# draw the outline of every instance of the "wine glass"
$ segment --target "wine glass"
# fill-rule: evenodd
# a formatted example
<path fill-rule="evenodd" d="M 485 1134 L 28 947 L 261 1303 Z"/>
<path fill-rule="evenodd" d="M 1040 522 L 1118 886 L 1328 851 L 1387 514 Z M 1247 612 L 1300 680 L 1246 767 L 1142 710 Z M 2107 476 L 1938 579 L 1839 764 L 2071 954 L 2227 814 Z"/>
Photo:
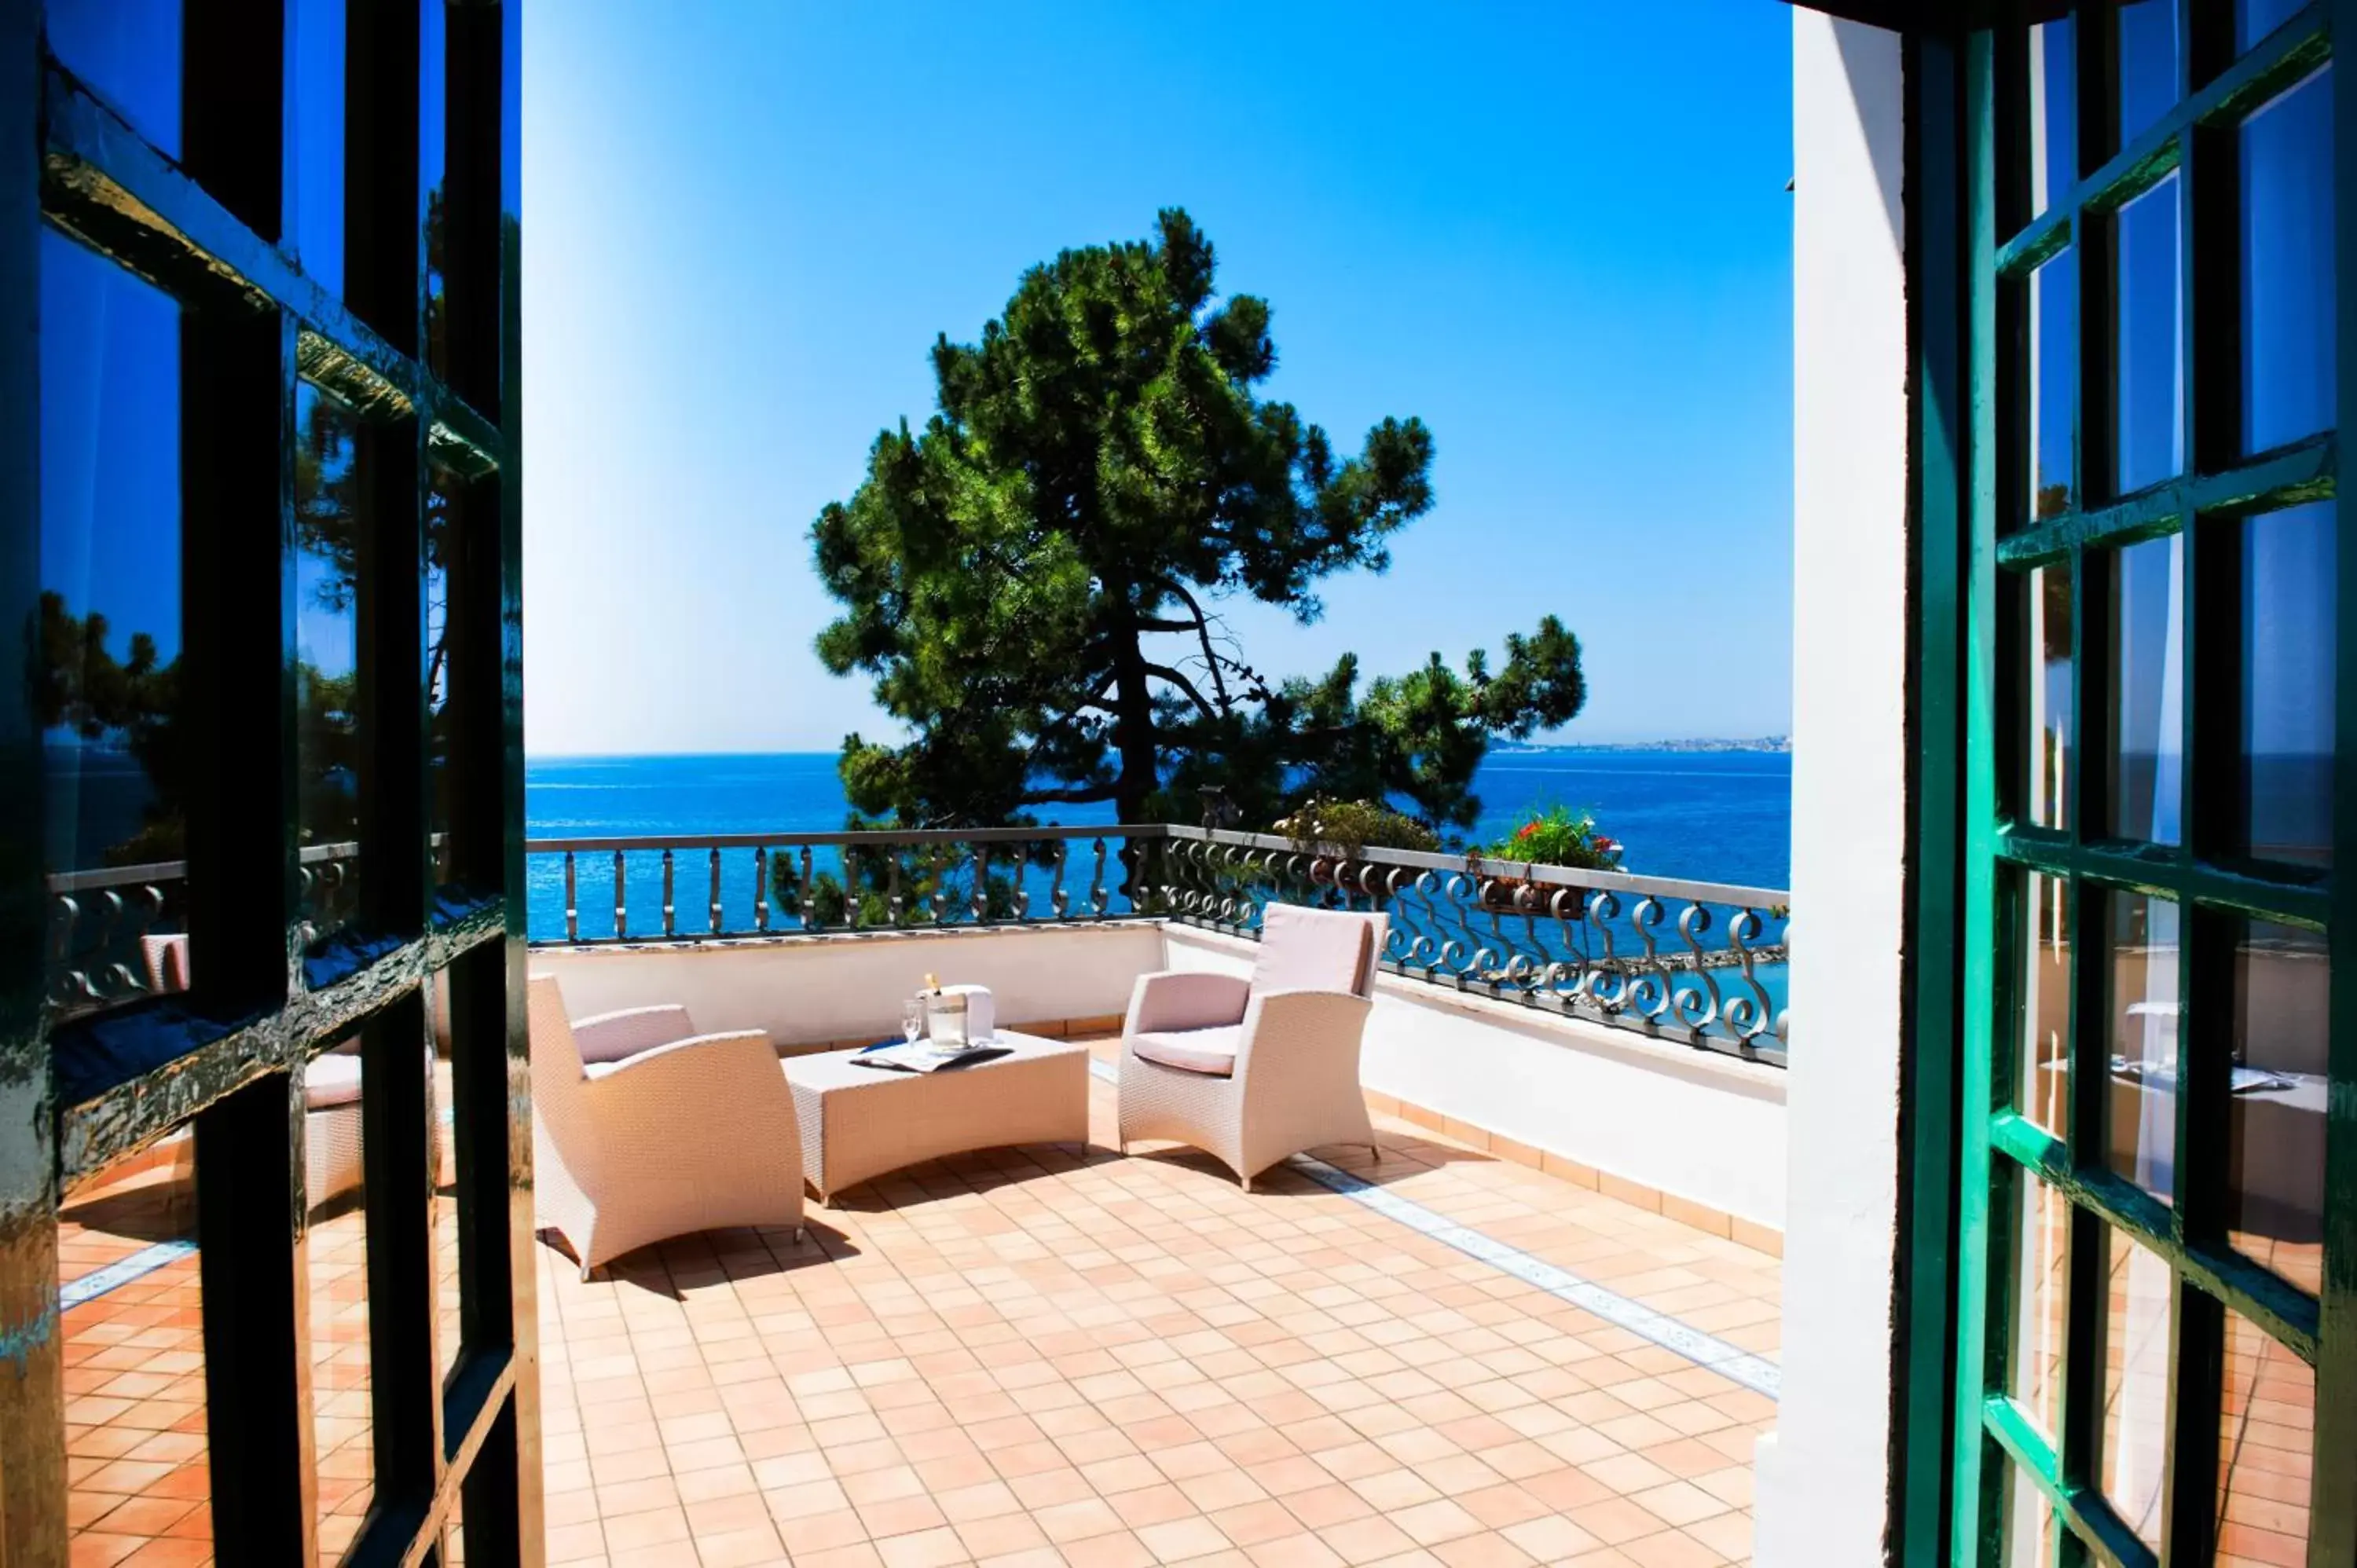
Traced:
<path fill-rule="evenodd" d="M 921 999 L 911 997 L 904 1001 L 901 1026 L 905 1040 L 912 1045 L 924 1036 L 926 1024 L 925 1008 Z"/>

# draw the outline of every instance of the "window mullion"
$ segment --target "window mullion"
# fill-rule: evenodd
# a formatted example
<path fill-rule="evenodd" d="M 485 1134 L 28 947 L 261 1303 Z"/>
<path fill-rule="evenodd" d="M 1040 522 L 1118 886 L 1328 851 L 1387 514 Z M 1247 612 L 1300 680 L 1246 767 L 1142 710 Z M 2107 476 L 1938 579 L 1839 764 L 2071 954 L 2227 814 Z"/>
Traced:
<path fill-rule="evenodd" d="M 0 1124 L 8 1127 L 12 1157 L 0 1177 L 0 1340 L 17 1351 L 8 1376 L 0 1378 L 0 1535 L 35 1562 L 64 1562 L 68 1550 L 66 1443 L 59 1413 L 64 1407 L 64 1335 L 59 1325 L 57 1158 L 46 1008 L 48 893 L 43 877 L 45 759 L 37 736 L 19 731 L 0 755 L 0 832 L 7 869 L 0 889 L 0 1004 L 11 1023 L 0 1035 Z M 0 295 L 16 304 L 0 328 L 0 409 L 34 410 L 39 399 L 39 312 L 23 303 L 38 299 L 41 232 L 38 159 L 12 154 L 0 164 Z M 39 539 L 40 421 L 17 413 L 0 426 L 0 618 L 13 626 L 38 626 L 42 579 Z M 40 7 L 29 0 L 0 0 L 0 142 L 23 150 L 38 145 L 41 92 Z M 14 691 L 31 691 L 42 667 L 32 639 L 19 636 L 10 670 Z"/>
<path fill-rule="evenodd" d="M 2352 548 L 2349 502 L 2341 503 L 2335 589 L 2336 742 L 2330 940 L 2329 1082 L 2324 1228 L 2316 1414 L 2309 1563 L 2317 1565 L 2357 1563 L 2357 1488 L 2349 1484 L 2348 1465 L 2357 1451 L 2357 1401 L 2347 1396 L 2357 1385 L 2357 548 Z M 2340 178 L 2332 252 L 2340 301 L 2333 328 L 2337 414 L 2357 408 L 2357 199 L 2350 199 L 2350 171 L 2357 171 L 2357 97 L 2347 79 L 2352 61 L 2334 65 L 2331 156 Z M 2336 39 L 2357 38 L 2357 0 L 2327 0 L 2322 8 L 2328 31 Z"/>

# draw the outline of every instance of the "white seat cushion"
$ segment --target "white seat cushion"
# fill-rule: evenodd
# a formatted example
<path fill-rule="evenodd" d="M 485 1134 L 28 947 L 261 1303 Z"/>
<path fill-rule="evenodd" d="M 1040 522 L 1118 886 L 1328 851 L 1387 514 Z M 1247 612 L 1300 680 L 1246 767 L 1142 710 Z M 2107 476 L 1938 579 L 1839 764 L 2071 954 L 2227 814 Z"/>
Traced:
<path fill-rule="evenodd" d="M 1274 902 L 1265 908 L 1257 958 L 1250 984 L 1254 993 L 1304 990 L 1362 993 L 1374 961 L 1372 918 L 1360 914 L 1308 908 Z"/>
<path fill-rule="evenodd" d="M 1133 1048 L 1141 1058 L 1167 1067 L 1211 1076 L 1232 1077 L 1241 1041 L 1240 1024 L 1186 1030 L 1143 1032 L 1132 1036 Z"/>
<path fill-rule="evenodd" d="M 311 1061 L 304 1070 L 304 1088 L 307 1111 L 317 1111 L 358 1103 L 361 1095 L 361 1063 L 358 1055 L 331 1052 Z"/>

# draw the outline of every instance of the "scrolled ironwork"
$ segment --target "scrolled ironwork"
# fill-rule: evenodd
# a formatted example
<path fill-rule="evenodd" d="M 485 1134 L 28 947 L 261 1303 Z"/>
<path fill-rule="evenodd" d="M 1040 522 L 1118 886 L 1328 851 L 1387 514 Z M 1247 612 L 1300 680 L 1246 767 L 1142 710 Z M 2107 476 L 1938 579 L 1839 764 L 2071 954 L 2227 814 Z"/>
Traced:
<path fill-rule="evenodd" d="M 1390 918 L 1382 966 L 1389 972 L 1458 990 L 1574 1015 L 1676 1042 L 1781 1065 L 1789 1019 L 1782 1004 L 1789 895 L 1779 891 L 1420 852 L 1297 845 L 1271 836 L 1173 826 L 1162 851 L 1174 885 L 1168 914 L 1180 921 L 1252 937 L 1271 901 L 1383 912 Z M 1674 922 L 1679 940 L 1665 942 L 1662 928 Z"/>
<path fill-rule="evenodd" d="M 1789 938 L 1789 894 L 1771 890 L 1423 852 L 1305 844 L 1272 836 L 1151 823 L 1141 826 L 898 830 L 618 840 L 550 840 L 527 843 L 528 877 L 546 876 L 539 940 L 581 941 L 571 895 L 558 886 L 576 854 L 610 853 L 616 868 L 615 940 L 628 940 L 626 853 L 642 862 L 638 897 L 651 901 L 660 858 L 680 851 L 706 855 L 717 916 L 694 940 L 984 926 L 1025 927 L 1101 919 L 1164 918 L 1254 939 L 1270 902 L 1385 913 L 1390 921 L 1380 961 L 1389 973 L 1775 1064 L 1783 1061 L 1789 1030 L 1784 976 Z M 70 929 L 88 933 L 107 920 L 135 923 L 134 911 L 102 915 L 82 893 Z M 73 984 L 103 988 L 111 972 L 57 963 L 84 971 Z M 726 911 L 753 906 L 751 929 L 731 929 Z M 839 869 L 822 872 L 817 850 L 834 850 Z M 752 898 L 730 892 L 749 873 Z M 68 936 L 52 933 L 53 960 Z"/>

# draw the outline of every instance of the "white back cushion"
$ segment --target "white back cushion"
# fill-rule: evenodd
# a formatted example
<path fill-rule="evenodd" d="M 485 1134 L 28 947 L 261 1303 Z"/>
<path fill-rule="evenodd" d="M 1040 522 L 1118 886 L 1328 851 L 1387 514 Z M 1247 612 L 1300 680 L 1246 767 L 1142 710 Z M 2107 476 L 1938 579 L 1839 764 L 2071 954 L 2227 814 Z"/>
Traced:
<path fill-rule="evenodd" d="M 1250 988 L 1255 993 L 1308 990 L 1362 993 L 1375 961 L 1374 944 L 1383 917 L 1309 908 L 1272 902 L 1264 911 L 1263 931 Z"/>

